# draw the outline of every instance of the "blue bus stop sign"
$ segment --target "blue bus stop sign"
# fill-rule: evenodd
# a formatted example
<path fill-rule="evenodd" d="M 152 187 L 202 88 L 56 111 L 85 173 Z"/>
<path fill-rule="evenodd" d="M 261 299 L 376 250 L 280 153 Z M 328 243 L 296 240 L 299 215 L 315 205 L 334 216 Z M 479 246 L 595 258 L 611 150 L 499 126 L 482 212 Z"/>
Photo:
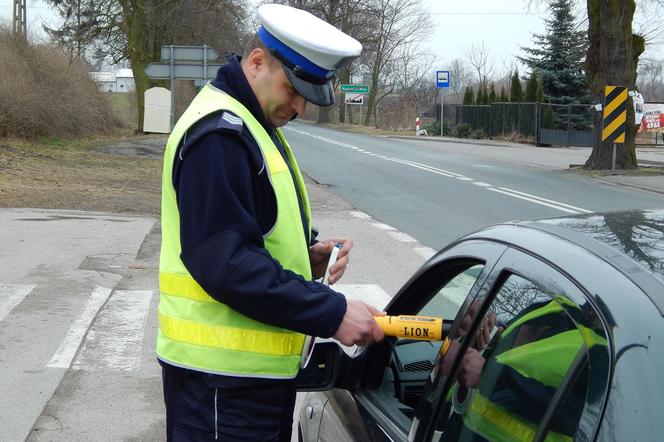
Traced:
<path fill-rule="evenodd" d="M 436 87 L 439 88 L 446 88 L 450 86 L 450 72 L 448 71 L 436 71 Z"/>

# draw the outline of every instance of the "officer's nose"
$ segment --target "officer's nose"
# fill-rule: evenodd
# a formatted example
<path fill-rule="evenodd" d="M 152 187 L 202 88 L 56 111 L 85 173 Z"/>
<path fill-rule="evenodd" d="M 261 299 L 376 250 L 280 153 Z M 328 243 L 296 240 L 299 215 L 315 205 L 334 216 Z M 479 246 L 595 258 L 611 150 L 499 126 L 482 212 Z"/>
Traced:
<path fill-rule="evenodd" d="M 303 115 L 305 111 L 307 102 L 305 98 L 301 95 L 297 93 L 293 99 L 292 104 L 293 108 L 298 115 Z"/>

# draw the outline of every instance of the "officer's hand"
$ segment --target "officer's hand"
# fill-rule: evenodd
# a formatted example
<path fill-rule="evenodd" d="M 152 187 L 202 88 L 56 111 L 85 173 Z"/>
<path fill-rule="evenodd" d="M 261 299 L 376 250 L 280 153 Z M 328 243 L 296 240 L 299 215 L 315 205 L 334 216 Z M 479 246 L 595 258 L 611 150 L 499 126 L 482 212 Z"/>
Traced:
<path fill-rule="evenodd" d="M 348 239 L 332 239 L 330 240 L 320 241 L 309 248 L 309 251 L 312 273 L 315 279 L 320 278 L 324 276 L 330 254 L 335 244 L 340 243 L 342 246 L 337 256 L 337 259 L 330 269 L 330 274 L 328 280 L 329 285 L 333 284 L 341 278 L 345 271 L 349 262 L 349 253 L 353 245 L 352 241 Z"/>
<path fill-rule="evenodd" d="M 482 320 L 479 328 L 475 336 L 474 348 L 481 351 L 485 349 L 488 346 L 492 339 L 491 332 L 495 325 L 496 327 L 497 318 L 495 313 L 491 312 L 486 315 Z M 500 331 L 500 327 L 498 330 Z"/>
<path fill-rule="evenodd" d="M 384 339 L 384 334 L 382 330 L 374 319 L 374 316 L 384 316 L 386 313 L 375 308 L 361 301 L 348 299 L 346 312 L 338 329 L 333 338 L 348 346 L 356 345 L 367 346 Z"/>
<path fill-rule="evenodd" d="M 478 386 L 485 362 L 484 358 L 480 354 L 475 348 L 468 348 L 463 358 L 458 371 L 458 381 L 461 386 L 467 388 L 474 388 Z"/>

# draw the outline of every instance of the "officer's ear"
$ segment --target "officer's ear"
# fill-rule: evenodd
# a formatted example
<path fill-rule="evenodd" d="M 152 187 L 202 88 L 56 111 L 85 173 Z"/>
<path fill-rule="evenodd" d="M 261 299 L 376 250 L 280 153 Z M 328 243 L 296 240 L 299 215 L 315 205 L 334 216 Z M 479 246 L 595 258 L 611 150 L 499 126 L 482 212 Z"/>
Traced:
<path fill-rule="evenodd" d="M 270 58 L 270 54 L 265 50 L 261 48 L 255 48 L 245 57 L 243 57 L 243 61 L 245 65 L 245 72 L 250 76 L 254 77 L 260 72 L 264 69 L 269 69 Z"/>

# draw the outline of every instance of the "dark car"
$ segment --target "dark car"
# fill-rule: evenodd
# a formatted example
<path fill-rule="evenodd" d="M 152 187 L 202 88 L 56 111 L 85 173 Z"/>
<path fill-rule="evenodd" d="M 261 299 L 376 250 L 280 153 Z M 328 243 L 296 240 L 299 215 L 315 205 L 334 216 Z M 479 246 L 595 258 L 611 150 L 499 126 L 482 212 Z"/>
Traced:
<path fill-rule="evenodd" d="M 306 392 L 299 416 L 299 438 L 305 441 L 373 440 L 378 441 L 519 440 L 556 441 L 583 440 L 647 441 L 664 440 L 664 210 L 618 212 L 493 226 L 461 238 L 435 255 L 413 276 L 385 308 L 389 315 L 414 315 L 443 316 L 446 342 L 388 338 L 367 348 L 343 349 L 334 341 L 317 342 L 311 362 L 299 375 L 299 389 Z"/>

